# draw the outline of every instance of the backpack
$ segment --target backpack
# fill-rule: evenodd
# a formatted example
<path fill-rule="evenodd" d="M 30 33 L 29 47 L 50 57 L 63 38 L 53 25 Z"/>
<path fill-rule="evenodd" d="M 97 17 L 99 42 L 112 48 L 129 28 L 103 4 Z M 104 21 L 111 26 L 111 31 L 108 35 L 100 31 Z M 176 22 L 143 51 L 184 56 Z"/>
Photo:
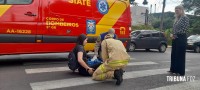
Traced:
<path fill-rule="evenodd" d="M 68 58 L 68 65 L 69 69 L 73 71 L 74 72 L 77 68 L 78 70 L 79 64 L 77 58 L 76 60 L 76 55 L 74 54 L 74 50 L 73 50 L 69 53 Z"/>

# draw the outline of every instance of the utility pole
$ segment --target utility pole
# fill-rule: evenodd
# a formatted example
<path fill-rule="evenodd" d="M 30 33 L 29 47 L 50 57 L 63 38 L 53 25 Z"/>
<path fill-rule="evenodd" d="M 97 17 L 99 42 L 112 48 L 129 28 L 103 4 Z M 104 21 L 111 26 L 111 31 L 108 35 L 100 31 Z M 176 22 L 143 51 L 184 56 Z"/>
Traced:
<path fill-rule="evenodd" d="M 152 3 L 150 6 L 150 14 L 152 14 Z"/>
<path fill-rule="evenodd" d="M 146 9 L 145 14 L 145 25 L 148 25 L 148 21 L 149 23 L 148 18 L 148 13 L 149 13 L 148 9 Z"/>
<path fill-rule="evenodd" d="M 163 3 L 162 13 L 160 26 L 160 31 L 163 31 L 163 24 L 164 12 L 166 1 L 167 0 L 164 0 Z"/>
<path fill-rule="evenodd" d="M 156 13 L 156 5 L 155 3 L 155 8 L 154 13 Z"/>
<path fill-rule="evenodd" d="M 151 25 L 152 23 L 152 3 L 150 6 L 150 14 L 148 20 L 148 24 Z"/>

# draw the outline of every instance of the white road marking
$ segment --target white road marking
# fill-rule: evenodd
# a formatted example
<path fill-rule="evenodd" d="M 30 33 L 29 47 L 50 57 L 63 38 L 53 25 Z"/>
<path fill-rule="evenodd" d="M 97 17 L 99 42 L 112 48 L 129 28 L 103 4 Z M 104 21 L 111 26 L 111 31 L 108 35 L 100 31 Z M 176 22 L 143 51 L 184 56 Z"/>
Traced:
<path fill-rule="evenodd" d="M 44 73 L 51 72 L 56 72 L 65 71 L 69 71 L 70 70 L 67 65 L 64 67 L 57 67 L 43 68 L 27 69 L 25 69 L 25 72 L 28 74 Z M 149 61 L 147 62 L 132 62 L 128 63 L 128 66 L 133 66 L 142 65 L 146 65 L 159 64 L 154 62 Z"/>
<path fill-rule="evenodd" d="M 199 81 L 190 82 L 186 82 L 172 85 L 168 86 L 161 87 L 152 89 L 149 90 L 200 90 L 200 81 L 198 80 Z"/>
<path fill-rule="evenodd" d="M 54 89 L 63 88 L 75 86 L 84 85 L 92 84 L 97 83 L 104 82 L 102 81 L 94 81 L 89 77 L 79 77 L 75 78 L 66 79 L 56 80 L 50 81 L 38 82 L 30 83 L 30 85 L 32 88 L 32 90 L 43 90 Z M 169 69 L 167 68 L 163 69 L 159 69 L 149 70 L 137 71 L 133 71 L 124 73 L 124 79 L 132 79 L 142 77 L 154 75 L 163 74 L 167 73 L 166 71 Z"/>
<path fill-rule="evenodd" d="M 132 60 L 137 60 L 134 58 L 129 58 Z"/>
<path fill-rule="evenodd" d="M 25 72 L 28 74 L 43 73 L 50 72 L 57 72 L 62 71 L 66 71 L 70 70 L 67 66 L 65 67 L 57 67 L 43 68 L 29 69 L 25 69 Z"/>
<path fill-rule="evenodd" d="M 148 65 L 157 64 L 159 63 L 148 61 L 146 62 L 137 62 L 129 63 L 128 65 L 133 66 L 136 65 L 134 66 L 139 65 Z"/>
<path fill-rule="evenodd" d="M 192 60 L 186 60 L 186 62 L 190 62 Z M 170 61 L 161 61 L 164 62 L 172 62 Z"/>

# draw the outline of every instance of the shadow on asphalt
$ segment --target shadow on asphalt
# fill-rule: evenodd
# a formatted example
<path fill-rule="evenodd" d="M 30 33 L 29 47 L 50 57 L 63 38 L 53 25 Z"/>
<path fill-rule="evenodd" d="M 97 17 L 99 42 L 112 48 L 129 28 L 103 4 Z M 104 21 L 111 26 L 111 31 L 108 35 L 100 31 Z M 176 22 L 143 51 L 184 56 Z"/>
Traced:
<path fill-rule="evenodd" d="M 23 64 L 23 62 L 21 61 L 0 61 L 0 68 L 6 66 L 18 66 Z"/>
<path fill-rule="evenodd" d="M 35 62 L 41 62 L 39 63 L 46 62 L 54 62 L 63 61 L 67 61 L 67 59 L 68 53 L 46 53 L 42 54 L 24 54 L 8 55 L 1 55 L 0 58 L 0 66 L 9 64 L 12 65 L 18 65 L 28 62 L 34 63 Z"/>
<path fill-rule="evenodd" d="M 2 60 L 0 62 L 0 67 L 5 66 L 19 66 L 24 64 L 25 63 L 52 63 L 65 62 L 66 61 L 67 63 L 67 59 L 44 59 L 40 58 L 42 59 L 16 59 Z"/>

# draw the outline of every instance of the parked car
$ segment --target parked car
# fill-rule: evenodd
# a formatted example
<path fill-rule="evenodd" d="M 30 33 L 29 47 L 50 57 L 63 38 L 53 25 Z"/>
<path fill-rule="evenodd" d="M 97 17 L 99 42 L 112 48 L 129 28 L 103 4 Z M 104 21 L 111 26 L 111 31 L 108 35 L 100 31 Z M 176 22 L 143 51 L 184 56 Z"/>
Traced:
<path fill-rule="evenodd" d="M 167 40 L 165 36 L 162 32 L 154 30 L 138 30 L 134 31 L 130 33 L 131 35 L 130 34 L 131 38 L 131 44 L 130 42 L 127 48 L 127 51 L 134 51 L 136 49 L 146 49 L 148 51 L 151 49 L 158 49 L 160 53 L 161 51 L 163 54 L 166 50 L 167 46 Z"/>
<path fill-rule="evenodd" d="M 194 50 L 194 52 L 199 53 L 200 53 L 200 35 L 192 35 L 188 37 L 187 40 L 187 50 Z"/>

